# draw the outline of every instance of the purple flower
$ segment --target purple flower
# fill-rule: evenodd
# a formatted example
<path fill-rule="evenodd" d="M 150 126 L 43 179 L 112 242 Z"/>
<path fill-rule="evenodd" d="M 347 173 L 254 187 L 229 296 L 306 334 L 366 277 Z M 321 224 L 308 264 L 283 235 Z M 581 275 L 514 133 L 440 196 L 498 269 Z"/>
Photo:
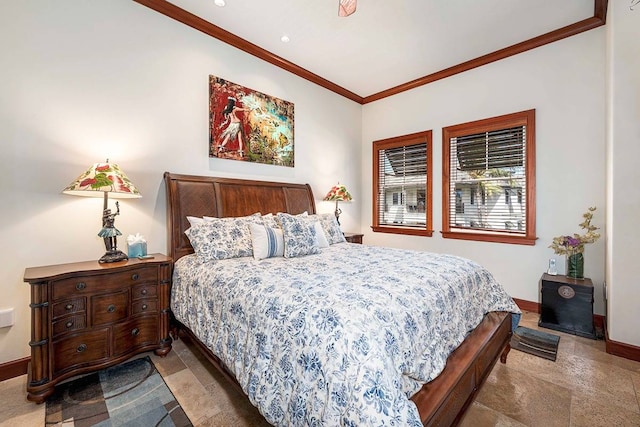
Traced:
<path fill-rule="evenodd" d="M 576 238 L 569 236 L 567 236 L 566 243 L 569 246 L 574 248 L 580 245 L 580 240 Z"/>

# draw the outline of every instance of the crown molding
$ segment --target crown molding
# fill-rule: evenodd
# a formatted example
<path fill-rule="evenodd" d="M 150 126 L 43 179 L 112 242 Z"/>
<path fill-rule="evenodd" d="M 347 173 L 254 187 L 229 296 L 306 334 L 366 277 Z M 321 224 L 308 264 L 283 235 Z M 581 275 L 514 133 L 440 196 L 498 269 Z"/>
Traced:
<path fill-rule="evenodd" d="M 208 35 L 269 63 L 314 83 L 337 94 L 362 104 L 362 97 L 326 79 L 303 68 L 250 42 L 211 23 L 165 0 L 132 0 L 151 9 Z"/>
<path fill-rule="evenodd" d="M 564 39 L 601 26 L 605 25 L 608 4 L 608 0 L 594 0 L 594 16 L 530 39 L 456 65 L 379 92 L 363 97 L 258 46 L 227 31 L 165 0 L 132 0 L 140 4 L 241 50 L 346 98 L 361 104 L 365 104 L 398 94 L 460 73 Z"/>

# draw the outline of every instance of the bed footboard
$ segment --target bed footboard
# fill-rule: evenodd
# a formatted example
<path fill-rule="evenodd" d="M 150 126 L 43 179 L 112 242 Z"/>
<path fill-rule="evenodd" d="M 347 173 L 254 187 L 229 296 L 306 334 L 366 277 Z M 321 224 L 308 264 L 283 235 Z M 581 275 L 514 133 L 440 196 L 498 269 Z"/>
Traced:
<path fill-rule="evenodd" d="M 444 371 L 436 378 L 423 386 L 421 390 L 411 398 L 419 409 L 422 422 L 425 426 L 454 426 L 458 424 L 498 359 L 505 363 L 510 348 L 509 344 L 512 333 L 511 328 L 511 313 L 493 312 L 486 315 L 482 322 L 449 357 Z"/>

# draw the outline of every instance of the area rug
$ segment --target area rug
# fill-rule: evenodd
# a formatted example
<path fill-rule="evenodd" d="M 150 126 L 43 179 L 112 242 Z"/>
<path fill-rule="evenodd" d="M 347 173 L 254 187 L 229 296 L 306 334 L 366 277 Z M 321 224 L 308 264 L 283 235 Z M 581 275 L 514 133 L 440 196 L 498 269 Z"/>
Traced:
<path fill-rule="evenodd" d="M 556 335 L 536 330 L 521 326 L 518 326 L 514 332 L 511 339 L 511 347 L 518 350 L 540 357 L 554 361 L 556 360 L 559 341 L 560 337 Z"/>
<path fill-rule="evenodd" d="M 96 372 L 57 386 L 54 394 L 46 401 L 45 426 L 85 427 L 94 426 L 106 427 L 125 426 L 139 426 L 186 427 L 192 424 L 158 372 L 149 357 L 136 359 Z"/>

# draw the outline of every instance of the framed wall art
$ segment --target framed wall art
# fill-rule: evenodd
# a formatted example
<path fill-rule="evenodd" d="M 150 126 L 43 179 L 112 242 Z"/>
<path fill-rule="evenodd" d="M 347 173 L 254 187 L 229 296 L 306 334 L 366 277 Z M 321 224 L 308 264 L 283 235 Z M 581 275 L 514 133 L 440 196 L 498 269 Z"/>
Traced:
<path fill-rule="evenodd" d="M 290 102 L 268 95 L 215 76 L 209 75 L 209 110 L 210 124 L 209 157 L 213 157 L 283 166 L 294 167 L 294 104 Z"/>

